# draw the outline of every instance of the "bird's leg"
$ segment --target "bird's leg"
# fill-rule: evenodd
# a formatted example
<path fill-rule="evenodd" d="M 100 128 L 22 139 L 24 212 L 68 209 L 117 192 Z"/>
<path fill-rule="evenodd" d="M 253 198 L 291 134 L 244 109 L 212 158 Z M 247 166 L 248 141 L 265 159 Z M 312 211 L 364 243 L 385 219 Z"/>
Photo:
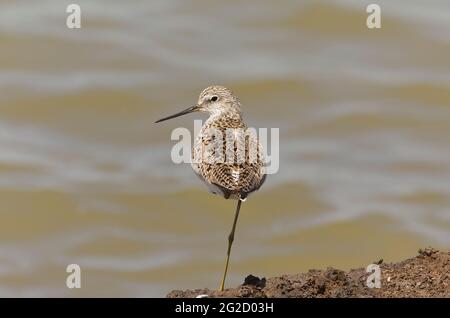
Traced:
<path fill-rule="evenodd" d="M 227 255 L 226 259 L 224 272 L 220 287 L 220 292 L 224 290 L 225 281 L 227 273 L 228 267 L 231 251 L 231 247 L 234 239 L 234 235 L 237 222 L 242 201 L 239 198 L 238 202 L 235 215 L 233 224 L 232 229 L 228 237 L 228 244 Z"/>

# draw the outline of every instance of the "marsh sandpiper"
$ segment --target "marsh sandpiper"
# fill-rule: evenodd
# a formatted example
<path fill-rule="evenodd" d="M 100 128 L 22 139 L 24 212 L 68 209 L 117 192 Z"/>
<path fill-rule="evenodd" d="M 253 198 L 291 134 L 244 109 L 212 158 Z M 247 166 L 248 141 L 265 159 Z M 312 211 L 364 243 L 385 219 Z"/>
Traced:
<path fill-rule="evenodd" d="M 242 202 L 246 200 L 249 194 L 259 189 L 266 179 L 265 167 L 262 152 L 262 147 L 256 135 L 248 132 L 247 126 L 243 121 L 240 102 L 236 96 L 228 89 L 222 86 L 209 86 L 200 94 L 197 104 L 173 115 L 161 119 L 155 122 L 157 123 L 193 112 L 207 112 L 209 116 L 196 138 L 192 153 L 192 160 L 191 164 L 194 171 L 208 187 L 213 194 L 221 195 L 226 199 L 237 199 L 237 204 L 231 232 L 228 237 L 228 246 L 223 277 L 219 288 L 223 292 L 225 283 L 236 226 Z"/>

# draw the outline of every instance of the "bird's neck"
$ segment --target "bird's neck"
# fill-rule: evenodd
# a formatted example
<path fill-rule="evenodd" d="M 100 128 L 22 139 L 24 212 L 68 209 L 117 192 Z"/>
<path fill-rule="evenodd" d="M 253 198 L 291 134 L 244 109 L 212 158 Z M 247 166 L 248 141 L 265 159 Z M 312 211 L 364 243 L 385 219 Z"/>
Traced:
<path fill-rule="evenodd" d="M 211 112 L 209 118 L 205 121 L 205 126 L 222 126 L 237 127 L 241 127 L 245 125 L 243 121 L 242 114 L 239 112 L 228 111 L 226 112 Z"/>

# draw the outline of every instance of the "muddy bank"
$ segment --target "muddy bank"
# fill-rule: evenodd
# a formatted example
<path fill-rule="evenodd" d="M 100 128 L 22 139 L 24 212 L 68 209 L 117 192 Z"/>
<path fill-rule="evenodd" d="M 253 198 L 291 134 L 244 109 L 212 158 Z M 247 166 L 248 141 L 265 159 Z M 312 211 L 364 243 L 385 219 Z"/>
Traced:
<path fill-rule="evenodd" d="M 331 267 L 326 270 L 311 270 L 305 273 L 268 278 L 260 278 L 250 275 L 246 277 L 242 285 L 220 292 L 215 290 L 201 289 L 181 291 L 177 290 L 171 292 L 166 296 L 171 298 L 186 297 L 190 298 L 200 295 L 207 295 L 211 297 L 450 297 L 450 252 L 441 252 L 432 248 L 420 249 L 417 256 L 398 263 L 383 264 L 382 260 L 378 261 L 381 271 L 381 288 L 367 288 L 367 279 L 371 273 L 366 273 L 366 268 L 351 269 L 348 273 Z"/>

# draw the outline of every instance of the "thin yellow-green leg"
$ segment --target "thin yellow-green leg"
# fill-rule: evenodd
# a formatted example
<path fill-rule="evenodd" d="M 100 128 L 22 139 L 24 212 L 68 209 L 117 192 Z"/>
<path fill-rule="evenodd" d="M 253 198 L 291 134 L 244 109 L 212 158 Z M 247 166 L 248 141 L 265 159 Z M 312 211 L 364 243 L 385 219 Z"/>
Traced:
<path fill-rule="evenodd" d="M 237 222 L 241 205 L 242 202 L 239 198 L 238 202 L 234 219 L 233 226 L 228 238 L 228 244 L 227 255 L 226 259 L 224 272 L 219 291 L 223 291 L 225 283 L 228 267 L 231 251 L 231 247 L 234 239 L 234 235 Z"/>

